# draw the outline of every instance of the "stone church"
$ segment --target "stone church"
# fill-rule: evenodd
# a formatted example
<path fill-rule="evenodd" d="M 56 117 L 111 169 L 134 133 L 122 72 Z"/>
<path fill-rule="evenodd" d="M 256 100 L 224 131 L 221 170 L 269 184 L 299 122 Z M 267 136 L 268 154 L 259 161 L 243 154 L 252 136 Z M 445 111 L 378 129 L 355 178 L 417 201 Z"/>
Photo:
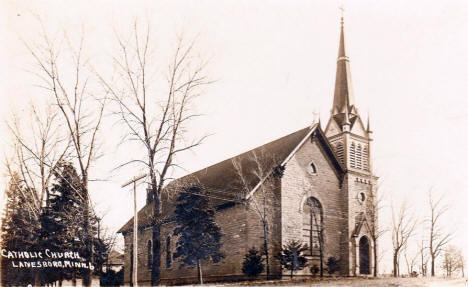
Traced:
<path fill-rule="evenodd" d="M 354 276 L 372 273 L 374 266 L 374 247 L 377 243 L 372 240 L 376 225 L 376 216 L 373 201 L 375 197 L 377 178 L 372 172 L 371 150 L 372 135 L 368 120 L 365 126 L 355 104 L 352 85 L 349 59 L 346 54 L 343 21 L 341 25 L 335 87 L 331 115 L 324 131 L 319 122 L 235 157 L 218 163 L 171 182 L 166 188 L 167 192 L 163 197 L 163 214 L 169 216 L 174 210 L 176 194 L 188 185 L 197 184 L 205 190 L 212 206 L 216 209 L 216 221 L 222 232 L 224 259 L 219 263 L 202 262 L 203 278 L 207 281 L 241 280 L 246 278 L 241 271 L 244 256 L 250 248 L 263 249 L 266 235 L 271 278 L 278 278 L 285 274 L 275 256 L 289 240 L 298 240 L 308 245 L 309 249 L 306 253 L 310 266 L 320 266 L 320 257 L 325 263 L 330 256 L 339 260 L 340 274 L 344 276 Z M 161 227 L 161 282 L 167 284 L 197 282 L 197 269 L 189 267 L 180 268 L 178 261 L 173 258 L 177 239 L 173 234 L 174 224 L 169 221 Z M 140 284 L 149 285 L 151 276 L 152 244 L 150 219 L 153 206 L 149 203 L 139 211 L 138 246 L 138 280 Z M 125 282 L 131 281 L 133 222 L 132 218 L 119 231 L 125 237 Z M 312 270 L 308 267 L 295 274 L 310 275 Z"/>

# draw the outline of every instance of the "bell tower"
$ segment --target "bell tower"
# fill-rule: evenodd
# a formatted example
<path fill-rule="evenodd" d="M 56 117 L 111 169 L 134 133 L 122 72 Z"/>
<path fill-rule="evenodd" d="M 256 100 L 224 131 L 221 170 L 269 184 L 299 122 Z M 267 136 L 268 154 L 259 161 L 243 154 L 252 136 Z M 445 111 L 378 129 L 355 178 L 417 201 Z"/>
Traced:
<path fill-rule="evenodd" d="M 324 132 L 335 153 L 345 170 L 345 175 L 342 187 L 343 197 L 345 205 L 345 211 L 346 232 L 343 232 L 343 256 L 347 257 L 343 264 L 344 272 L 352 276 L 360 274 L 370 274 L 374 267 L 374 247 L 377 243 L 372 240 L 377 224 L 376 215 L 374 207 L 377 179 L 372 172 L 371 148 L 372 136 L 369 120 L 365 126 L 355 104 L 355 100 L 351 77 L 350 60 L 346 53 L 343 15 L 341 20 L 334 95 L 330 118 Z"/>

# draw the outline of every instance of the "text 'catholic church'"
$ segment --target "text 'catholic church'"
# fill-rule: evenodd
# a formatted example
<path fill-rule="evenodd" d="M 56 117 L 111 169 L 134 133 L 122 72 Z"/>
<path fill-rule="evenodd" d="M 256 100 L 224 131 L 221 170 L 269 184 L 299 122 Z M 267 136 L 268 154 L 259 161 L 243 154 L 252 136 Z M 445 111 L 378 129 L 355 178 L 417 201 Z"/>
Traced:
<path fill-rule="evenodd" d="M 340 275 L 353 276 L 373 273 L 376 257 L 374 253 L 377 216 L 374 203 L 377 179 L 372 173 L 371 149 L 372 135 L 368 122 L 364 125 L 355 104 L 352 86 L 349 59 L 346 55 L 343 23 L 342 19 L 333 104 L 329 121 L 324 131 L 317 123 L 254 149 L 171 182 L 166 188 L 167 192 L 162 199 L 162 212 L 168 219 L 174 211 L 176 196 L 168 197 L 169 192 L 173 194 L 190 184 L 196 184 L 204 188 L 210 196 L 210 202 L 216 209 L 216 222 L 222 231 L 222 248 L 225 258 L 219 263 L 202 262 L 204 281 L 242 280 L 246 277 L 242 272 L 243 258 L 250 248 L 263 249 L 265 242 L 263 233 L 266 229 L 271 278 L 278 278 L 286 273 L 275 256 L 288 241 L 297 239 L 310 247 L 306 253 L 309 266 L 320 265 L 320 257 L 325 262 L 331 256 L 339 260 Z M 197 282 L 197 268 L 183 267 L 172 257 L 175 251 L 177 238 L 173 236 L 174 222 L 166 221 L 161 228 L 161 240 L 160 281 L 167 284 Z M 149 202 L 138 213 L 138 280 L 140 284 L 149 285 L 151 280 L 152 244 L 151 216 L 153 205 Z M 125 282 L 129 282 L 132 275 L 133 227 L 131 218 L 119 231 L 125 238 Z M 308 267 L 295 274 L 302 275 L 311 274 Z"/>

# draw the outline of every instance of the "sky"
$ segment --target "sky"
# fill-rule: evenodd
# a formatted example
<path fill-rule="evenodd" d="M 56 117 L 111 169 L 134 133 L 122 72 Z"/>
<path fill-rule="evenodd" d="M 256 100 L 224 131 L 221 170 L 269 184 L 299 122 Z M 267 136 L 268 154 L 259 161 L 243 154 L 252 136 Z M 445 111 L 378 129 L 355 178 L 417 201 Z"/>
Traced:
<path fill-rule="evenodd" d="M 456 230 L 453 244 L 463 248 L 468 259 L 468 220 L 465 215 L 468 187 L 466 161 L 468 157 L 468 137 L 466 133 L 468 122 L 468 44 L 466 40 L 468 5 L 467 1 L 268 1 L 74 1 L 18 1 L 2 0 L 1 4 L 0 49 L 0 109 L 2 117 L 0 146 L 3 155 L 8 153 L 9 137 L 4 123 L 14 110 L 22 116 L 29 101 L 43 101 L 43 94 L 36 88 L 30 71 L 33 62 L 23 43 L 37 43 L 40 30 L 37 20 L 39 15 L 46 30 L 53 34 L 64 30 L 74 38 L 83 28 L 86 32 L 90 58 L 98 68 L 106 70 L 104 59 L 116 49 L 115 31 L 125 33 L 136 19 L 140 22 L 150 21 L 156 36 L 155 40 L 158 53 L 165 55 L 169 54 L 177 32 L 197 39 L 197 52 L 211 60 L 207 70 L 215 82 L 205 89 L 195 106 L 196 111 L 204 115 L 192 123 L 187 138 L 210 135 L 201 146 L 179 158 L 182 168 L 173 175 L 181 176 L 268 142 L 311 124 L 315 113 L 319 113 L 323 127 L 328 120 L 332 103 L 339 35 L 340 5 L 344 4 L 347 53 L 350 59 L 355 98 L 361 116 L 365 121 L 369 115 L 374 133 L 373 156 L 375 173 L 380 177 L 380 191 L 385 197 L 384 208 L 380 217 L 382 226 L 389 226 L 391 202 L 396 206 L 406 200 L 415 214 L 422 220 L 427 211 L 427 193 L 430 188 L 451 207 L 444 220 L 446 229 Z M 91 198 L 104 216 L 104 224 L 114 232 L 133 216 L 131 190 L 120 188 L 121 184 L 141 171 L 134 169 L 113 170 L 130 155 L 128 147 L 116 145 L 122 133 L 110 115 L 105 121 L 102 135 L 104 156 L 93 165 L 92 174 L 107 181 L 91 182 Z M 390 272 L 389 261 L 391 251 L 385 251 L 382 271 Z M 138 192 L 138 206 L 143 207 L 145 192 L 141 185 Z M 380 241 L 390 249 L 390 231 Z M 2 190 L 7 186 L 3 177 L 0 184 Z"/>

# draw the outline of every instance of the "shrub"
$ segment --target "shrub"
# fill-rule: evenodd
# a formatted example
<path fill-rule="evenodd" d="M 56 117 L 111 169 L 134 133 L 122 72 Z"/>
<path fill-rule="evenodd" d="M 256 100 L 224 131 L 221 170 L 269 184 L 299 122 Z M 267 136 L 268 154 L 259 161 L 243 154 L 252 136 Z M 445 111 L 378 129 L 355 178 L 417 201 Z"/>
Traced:
<path fill-rule="evenodd" d="M 250 249 L 249 249 L 247 254 L 244 257 L 243 265 L 242 270 L 243 273 L 251 278 L 254 278 L 258 276 L 264 269 L 263 259 L 262 256 L 258 250 L 254 247 Z"/>
<path fill-rule="evenodd" d="M 280 254 L 277 256 L 280 261 L 282 266 L 287 269 L 291 271 L 290 276 L 293 277 L 293 273 L 297 270 L 301 270 L 307 266 L 307 260 L 302 252 L 309 250 L 307 244 L 302 244 L 298 241 L 294 240 L 290 240 L 282 250 Z"/>
<path fill-rule="evenodd" d="M 339 260 L 332 256 L 333 257 L 329 257 L 326 264 L 327 264 L 328 269 L 328 273 L 331 274 L 335 273 L 335 272 L 339 271 L 340 267 L 339 264 Z"/>
<path fill-rule="evenodd" d="M 310 267 L 310 271 L 314 277 L 317 275 L 320 270 L 320 268 L 316 265 L 314 265 Z"/>

